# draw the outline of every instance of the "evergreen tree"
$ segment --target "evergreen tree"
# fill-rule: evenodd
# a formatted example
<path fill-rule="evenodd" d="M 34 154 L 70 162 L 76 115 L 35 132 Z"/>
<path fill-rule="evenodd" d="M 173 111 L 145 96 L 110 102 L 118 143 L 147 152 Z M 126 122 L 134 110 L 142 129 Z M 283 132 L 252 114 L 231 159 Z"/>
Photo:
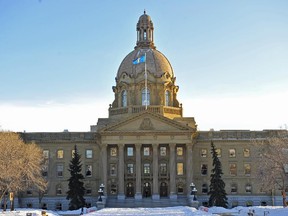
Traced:
<path fill-rule="evenodd" d="M 225 188 L 225 184 L 221 177 L 221 175 L 223 175 L 221 162 L 218 157 L 215 147 L 213 142 L 211 140 L 211 152 L 213 159 L 213 166 L 212 173 L 210 177 L 210 182 L 208 195 L 210 195 L 209 200 L 209 206 L 217 206 L 227 208 L 227 200 Z"/>
<path fill-rule="evenodd" d="M 84 207 L 85 203 L 84 195 L 85 191 L 84 185 L 83 181 L 84 177 L 81 173 L 82 167 L 81 160 L 80 162 L 81 157 L 78 152 L 77 147 L 75 144 L 74 150 L 73 157 L 70 162 L 69 167 L 70 176 L 68 186 L 69 188 L 66 199 L 70 200 L 69 206 L 69 210 L 75 210 Z"/>

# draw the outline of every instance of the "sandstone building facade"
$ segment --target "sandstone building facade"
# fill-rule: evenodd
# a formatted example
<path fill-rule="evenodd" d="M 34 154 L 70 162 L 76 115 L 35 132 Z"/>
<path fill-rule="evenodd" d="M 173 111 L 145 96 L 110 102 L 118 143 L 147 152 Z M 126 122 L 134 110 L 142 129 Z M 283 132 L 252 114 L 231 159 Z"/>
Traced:
<path fill-rule="evenodd" d="M 135 49 L 123 59 L 116 75 L 116 84 L 113 88 L 114 100 L 109 107 L 109 117 L 98 119 L 97 125 L 93 125 L 90 132 L 32 133 L 22 133 L 23 139 L 27 142 L 36 142 L 43 150 L 43 156 L 46 160 L 45 170 L 43 174 L 49 182 L 47 190 L 39 202 L 39 195 L 37 191 L 30 190 L 18 197 L 18 206 L 27 207 L 38 207 L 39 203 L 41 207 L 49 209 L 68 209 L 68 202 L 66 196 L 69 175 L 68 166 L 71 159 L 75 144 L 82 156 L 82 167 L 85 178 L 84 183 L 86 190 L 85 198 L 88 206 L 95 205 L 98 195 L 98 188 L 102 182 L 105 186 L 105 194 L 107 205 L 114 206 L 130 203 L 140 205 L 144 205 L 150 200 L 159 205 L 187 204 L 187 198 L 190 194 L 190 185 L 193 181 L 198 191 L 197 195 L 201 205 L 206 205 L 209 198 L 207 194 L 208 190 L 212 165 L 212 158 L 210 152 L 210 144 L 212 139 L 216 147 L 223 166 L 223 178 L 226 184 L 230 207 L 240 205 L 281 204 L 281 194 L 267 194 L 262 192 L 257 182 L 253 157 L 257 152 L 257 148 L 251 145 L 251 140 L 264 138 L 276 134 L 278 131 L 268 130 L 260 131 L 238 130 L 208 131 L 198 131 L 196 123 L 193 117 L 183 117 L 183 107 L 177 98 L 178 88 L 174 72 L 169 60 L 161 52 L 156 49 L 154 42 L 154 28 L 151 17 L 145 13 L 140 17 L 136 26 L 137 36 Z M 133 62 L 133 60 L 144 57 L 144 62 Z"/>

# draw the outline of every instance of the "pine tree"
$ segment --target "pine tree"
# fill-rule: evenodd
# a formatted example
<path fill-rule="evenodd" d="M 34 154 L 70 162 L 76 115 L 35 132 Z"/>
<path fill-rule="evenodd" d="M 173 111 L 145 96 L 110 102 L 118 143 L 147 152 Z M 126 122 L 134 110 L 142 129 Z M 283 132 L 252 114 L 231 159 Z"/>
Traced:
<path fill-rule="evenodd" d="M 84 195 L 85 191 L 84 185 L 83 181 L 84 177 L 81 173 L 82 167 L 81 161 L 81 157 L 78 152 L 77 147 L 75 144 L 74 150 L 73 157 L 70 162 L 69 167 L 70 176 L 68 186 L 69 188 L 66 199 L 70 200 L 69 206 L 69 210 L 75 210 L 84 207 L 85 203 Z"/>
<path fill-rule="evenodd" d="M 212 173 L 210 176 L 210 182 L 208 195 L 210 195 L 209 200 L 209 206 L 217 206 L 227 208 L 227 200 L 225 188 L 225 184 L 221 177 L 221 175 L 223 175 L 221 162 L 218 157 L 215 147 L 213 142 L 211 140 L 211 152 L 213 159 L 213 166 Z"/>

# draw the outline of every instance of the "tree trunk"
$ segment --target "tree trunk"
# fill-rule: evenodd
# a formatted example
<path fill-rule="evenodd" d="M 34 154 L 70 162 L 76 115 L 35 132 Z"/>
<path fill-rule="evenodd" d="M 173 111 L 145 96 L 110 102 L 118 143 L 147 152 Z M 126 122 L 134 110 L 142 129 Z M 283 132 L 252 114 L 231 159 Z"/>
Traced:
<path fill-rule="evenodd" d="M 283 205 L 283 207 L 287 207 L 286 198 L 286 192 L 284 191 L 282 191 Z"/>

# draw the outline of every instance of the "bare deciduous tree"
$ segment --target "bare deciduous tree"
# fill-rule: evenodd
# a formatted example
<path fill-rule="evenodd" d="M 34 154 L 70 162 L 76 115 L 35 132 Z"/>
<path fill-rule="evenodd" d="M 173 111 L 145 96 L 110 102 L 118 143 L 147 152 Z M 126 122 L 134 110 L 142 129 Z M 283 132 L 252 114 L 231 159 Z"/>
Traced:
<path fill-rule="evenodd" d="M 287 206 L 286 201 L 286 193 L 288 186 L 288 135 L 287 131 L 280 131 L 277 136 L 272 137 L 262 140 L 254 140 L 253 142 L 259 150 L 259 154 L 256 158 L 257 172 L 257 177 L 261 182 L 262 190 L 267 191 L 280 190 L 282 195 L 283 201 L 283 206 L 285 207 Z"/>
<path fill-rule="evenodd" d="M 35 144 L 25 144 L 21 138 L 18 133 L 0 131 L 0 201 L 7 192 L 15 192 L 13 193 L 24 191 L 30 188 L 34 188 L 38 190 L 45 191 L 47 184 L 45 180 L 42 176 L 42 168 L 43 154 L 41 148 Z"/>

